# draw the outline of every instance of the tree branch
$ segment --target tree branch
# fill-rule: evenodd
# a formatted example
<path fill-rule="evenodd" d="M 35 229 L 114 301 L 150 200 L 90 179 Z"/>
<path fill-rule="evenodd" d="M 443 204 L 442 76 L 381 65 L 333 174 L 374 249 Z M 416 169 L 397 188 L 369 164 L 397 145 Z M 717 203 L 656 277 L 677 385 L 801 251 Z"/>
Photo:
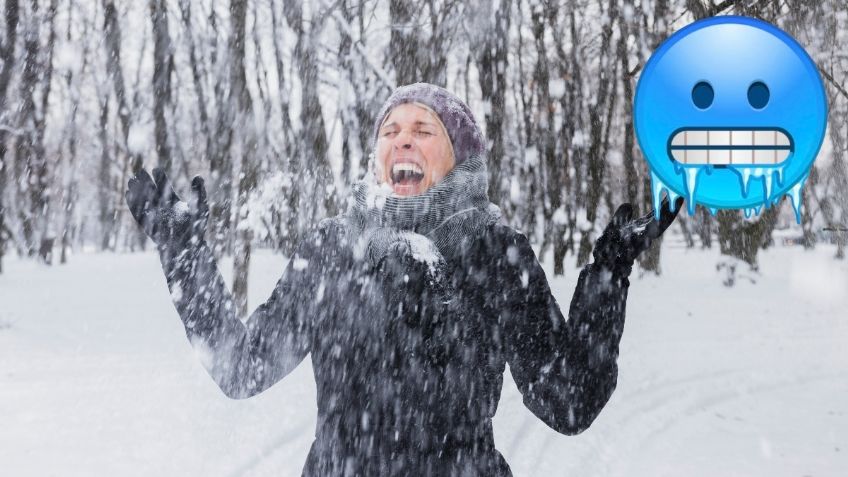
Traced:
<path fill-rule="evenodd" d="M 848 100 L 848 92 L 843 86 L 836 82 L 836 81 L 824 68 L 817 64 L 818 69 L 821 73 L 838 91 L 842 95 Z"/>
<path fill-rule="evenodd" d="M 735 6 L 739 3 L 739 0 L 725 0 L 720 3 L 713 5 L 707 10 L 705 18 L 715 16 Z M 644 64 L 640 63 L 627 73 L 627 76 L 632 78 L 641 71 Z M 684 15 L 682 14 L 678 19 Z M 692 14 L 691 10 L 688 11 Z M 686 10 L 684 10 L 685 15 Z"/>
<path fill-rule="evenodd" d="M 720 3 L 712 6 L 709 11 L 708 16 L 714 16 L 727 10 L 735 6 L 738 2 L 738 0 L 725 0 Z"/>
<path fill-rule="evenodd" d="M 331 10 L 330 14 L 337 23 L 339 27 L 350 39 L 353 46 L 364 61 L 373 71 L 388 90 L 392 91 L 396 86 L 389 76 L 388 73 L 375 63 L 363 49 L 360 41 L 354 36 L 352 27 L 342 15 L 336 10 Z"/>

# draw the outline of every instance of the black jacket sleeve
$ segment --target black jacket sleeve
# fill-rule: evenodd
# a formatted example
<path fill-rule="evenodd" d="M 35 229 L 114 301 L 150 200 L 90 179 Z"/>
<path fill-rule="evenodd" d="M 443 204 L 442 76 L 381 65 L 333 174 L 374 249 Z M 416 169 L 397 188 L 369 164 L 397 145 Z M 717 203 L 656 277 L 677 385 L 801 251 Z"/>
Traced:
<path fill-rule="evenodd" d="M 176 251 L 160 246 L 160 257 L 174 304 L 184 325 L 187 336 L 205 368 L 224 393 L 234 399 L 246 398 L 261 392 L 280 380 L 298 365 L 310 350 L 313 322 L 318 309 L 317 302 L 320 298 L 320 288 L 332 285 L 323 283 L 325 276 L 325 258 L 321 252 L 329 234 L 327 227 L 323 227 L 300 243 L 268 300 L 254 311 L 245 323 L 238 319 L 233 300 L 216 265 L 212 252 L 204 240 Z"/>
<path fill-rule="evenodd" d="M 625 305 L 629 283 L 626 277 L 613 276 L 611 272 L 594 264 L 587 265 L 580 273 L 566 322 L 551 291 L 545 275 L 527 239 L 522 233 L 510 232 L 505 251 L 506 266 L 501 269 L 505 302 L 501 313 L 508 362 L 512 375 L 522 394 L 525 405 L 549 426 L 563 434 L 577 434 L 588 428 L 610 397 L 616 385 L 618 347 L 624 323 Z"/>

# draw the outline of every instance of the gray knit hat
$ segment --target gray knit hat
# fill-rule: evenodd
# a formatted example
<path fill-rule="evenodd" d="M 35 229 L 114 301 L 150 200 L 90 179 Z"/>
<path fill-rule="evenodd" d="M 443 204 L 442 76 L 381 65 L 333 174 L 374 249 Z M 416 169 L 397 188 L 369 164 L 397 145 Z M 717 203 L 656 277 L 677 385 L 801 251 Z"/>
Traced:
<path fill-rule="evenodd" d="M 469 107 L 460 99 L 445 89 L 435 85 L 426 83 L 416 83 L 398 87 L 386 101 L 377 117 L 372 145 L 372 150 L 376 150 L 376 142 L 379 136 L 379 129 L 388 113 L 399 104 L 417 102 L 423 103 L 436 112 L 443 123 L 453 145 L 456 166 L 460 164 L 470 157 L 484 154 L 486 149 L 485 141 Z"/>

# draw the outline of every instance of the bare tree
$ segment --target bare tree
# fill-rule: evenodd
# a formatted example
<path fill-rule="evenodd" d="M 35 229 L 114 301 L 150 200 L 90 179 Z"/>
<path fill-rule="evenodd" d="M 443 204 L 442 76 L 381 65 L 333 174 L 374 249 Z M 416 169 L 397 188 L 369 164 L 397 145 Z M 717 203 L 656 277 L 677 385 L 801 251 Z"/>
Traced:
<path fill-rule="evenodd" d="M 24 64 L 19 84 L 20 104 L 18 122 L 22 133 L 16 142 L 16 160 L 19 166 L 19 177 L 25 178 L 23 199 L 29 205 L 19 209 L 27 255 L 33 256 L 37 251 L 44 262 L 51 263 L 53 244 L 55 237 L 50 229 L 51 199 L 51 180 L 46 148 L 44 143 L 48 103 L 51 89 L 53 67 L 52 63 L 55 32 L 56 0 L 51 0 L 43 16 L 39 11 L 39 2 L 33 2 L 29 5 L 24 36 Z M 40 30 L 42 22 L 48 27 L 47 44 L 42 48 Z"/>
<path fill-rule="evenodd" d="M 332 172 L 328 157 L 329 145 L 318 91 L 319 83 L 319 67 L 316 47 L 319 43 L 320 28 L 321 22 L 315 20 L 328 12 L 321 10 L 312 13 L 311 18 L 305 18 L 302 4 L 291 0 L 283 0 L 283 9 L 288 25 L 294 32 L 297 38 L 292 55 L 294 64 L 299 75 L 300 89 L 300 124 L 298 154 L 291 162 L 291 173 L 300 178 L 290 201 L 290 209 L 300 213 L 290 218 L 288 226 L 289 243 L 297 243 L 305 230 L 324 214 L 333 215 L 336 209 L 336 197 Z"/>
<path fill-rule="evenodd" d="M 190 72 L 192 79 L 193 90 L 195 94 L 198 112 L 199 126 L 198 131 L 202 137 L 198 142 L 204 146 L 197 156 L 205 165 L 209 160 L 209 156 L 213 148 L 213 136 L 211 131 L 212 127 L 208 110 L 205 82 L 208 81 L 208 75 L 199 52 L 192 21 L 191 3 L 187 0 L 179 0 L 180 17 L 184 30 L 184 36 L 187 46 Z"/>
<path fill-rule="evenodd" d="M 513 80 L 516 107 L 520 112 L 521 119 L 519 129 L 519 163 L 514 174 L 519 177 L 517 182 L 526 188 L 518 199 L 520 203 L 515 205 L 515 216 L 514 221 L 520 224 L 523 229 L 533 232 L 537 223 L 536 208 L 539 199 L 542 193 L 540 185 L 540 177 L 535 154 L 528 154 L 529 150 L 534 149 L 535 135 L 534 109 L 533 104 L 535 89 L 525 80 L 531 75 L 524 66 L 531 57 L 531 53 L 525 47 L 525 1 L 518 0 L 516 5 L 517 15 L 515 55 L 517 62 L 516 76 Z"/>
<path fill-rule="evenodd" d="M 620 202 L 629 201 L 646 210 L 652 203 L 649 172 L 635 140 L 632 103 L 639 72 L 653 50 L 683 22 L 718 14 L 745 14 L 769 20 L 797 37 L 814 58 L 826 83 L 830 109 L 828 138 L 833 156 L 815 166 L 807 180 L 801 230 L 811 247 L 824 226 L 844 227 L 847 218 L 848 94 L 844 48 L 842 5 L 837 1 L 785 0 L 781 2 L 568 0 L 503 0 L 466 4 L 453 0 L 297 2 L 290 0 L 204 2 L 149 0 L 140 4 L 102 0 L 95 2 L 41 0 L 24 4 L 7 0 L 0 36 L 0 258 L 11 245 L 21 254 L 50 256 L 52 237 L 61 232 L 63 257 L 78 241 L 93 241 L 106 251 L 145 244 L 142 234 L 127 221 L 121 191 L 131 170 L 140 166 L 142 153 L 153 153 L 180 186 L 191 175 L 207 171 L 211 216 L 209 240 L 216 254 L 236 254 L 238 307 L 244 308 L 250 252 L 261 241 L 289 253 L 307 230 L 323 217 L 337 213 L 341 195 L 368 166 L 375 113 L 395 85 L 429 80 L 465 98 L 487 132 L 490 198 L 501 206 L 507 221 L 528 233 L 544 254 L 552 248 L 555 273 L 563 273 L 566 255 L 574 253 L 579 264 L 590 259 L 593 241 L 608 213 Z M 694 217 L 678 218 L 688 246 L 719 244 L 729 257 L 754 264 L 757 250 L 769 243 L 774 221 L 723 214 L 717 218 L 700 208 Z M 641 269 L 659 271 L 660 248 L 658 243 L 639 258 Z M 255 213 L 266 222 L 261 236 L 252 237 L 244 219 Z M 278 187 L 280 198 L 271 205 L 253 199 L 269 187 Z M 848 235 L 836 232 L 837 255 L 842 257 Z M 53 17 L 69 28 L 57 35 Z M 386 13 L 391 23 L 379 24 Z"/>
<path fill-rule="evenodd" d="M 78 168 L 79 112 L 81 100 L 80 89 L 76 77 L 85 73 L 88 63 L 88 45 L 84 42 L 81 66 L 69 65 L 64 73 L 65 85 L 70 105 L 70 111 L 64 131 L 66 139 L 67 154 L 63 162 L 63 180 L 62 209 L 64 213 L 61 230 L 60 263 L 65 264 L 68 260 L 68 252 L 77 235 L 77 225 L 74 220 L 76 210 L 79 199 L 79 181 L 76 173 Z M 74 14 L 74 0 L 69 0 L 68 7 L 66 33 L 65 40 L 70 44 L 76 41 L 72 33 L 76 18 Z M 86 22 L 82 22 L 83 28 L 82 39 L 86 36 L 88 29 Z"/>
<path fill-rule="evenodd" d="M 348 103 L 339 107 L 339 113 L 342 124 L 342 160 L 341 177 L 345 185 L 350 180 L 360 176 L 367 170 L 369 153 L 372 141 L 373 116 L 377 114 L 381 99 L 391 91 L 392 85 L 387 83 L 387 73 L 376 70 L 376 65 L 370 63 L 365 53 L 367 40 L 365 21 L 370 12 L 364 1 L 350 2 L 346 0 L 340 3 L 340 13 L 333 15 L 340 28 L 342 35 L 339 45 L 339 64 L 343 70 L 346 87 L 342 90 L 350 93 L 342 98 Z"/>
<path fill-rule="evenodd" d="M 484 109 L 484 118 L 486 135 L 490 143 L 487 160 L 489 172 L 489 199 L 497 204 L 501 202 L 503 185 L 501 184 L 503 164 L 505 160 L 505 133 L 504 128 L 507 118 L 506 103 L 510 21 L 512 0 L 500 0 L 496 2 L 481 2 L 476 9 L 468 6 L 466 14 L 472 23 L 467 28 L 470 34 L 470 49 L 475 55 L 475 60 L 478 71 L 479 83 Z M 480 19 L 485 19 L 486 23 L 481 24 Z"/>
<path fill-rule="evenodd" d="M 17 38 L 17 31 L 19 19 L 19 5 L 18 0 L 6 0 L 4 9 L 5 31 L 5 36 L 0 43 L 0 88 L 0 121 L 4 126 L 10 124 L 10 118 L 12 111 L 9 105 L 7 94 L 14 69 L 15 49 Z M 6 243 L 11 234 L 8 229 L 6 218 L 7 210 L 3 203 L 7 185 L 7 178 L 10 172 L 7 162 L 7 143 L 9 131 L 9 127 L 0 127 L 0 274 L 3 270 L 3 259 L 6 247 Z"/>
<path fill-rule="evenodd" d="M 249 192 L 256 186 L 258 174 L 255 153 L 255 130 L 252 125 L 253 103 L 246 83 L 245 60 L 245 39 L 247 8 L 247 0 L 232 0 L 230 6 L 231 36 L 228 44 L 230 72 L 229 79 L 230 92 L 228 106 L 236 124 L 241 125 L 240 131 L 229 154 L 238 156 L 241 162 L 238 187 L 238 213 L 237 224 L 246 218 L 245 206 Z M 233 296 L 239 316 L 247 316 L 248 275 L 251 253 L 252 231 L 248 228 L 238 228 L 235 250 L 233 272 Z"/>
<path fill-rule="evenodd" d="M 101 249 L 114 249 L 117 245 L 117 236 L 123 208 L 118 206 L 120 197 L 117 191 L 121 189 L 128 169 L 135 171 L 142 167 L 142 159 L 139 152 L 130 150 L 129 136 L 132 125 L 131 110 L 121 61 L 122 43 L 118 12 L 113 0 L 102 0 L 104 15 L 104 33 L 105 61 L 108 79 L 112 82 L 112 89 L 116 103 L 115 107 L 120 126 L 120 136 L 116 145 L 120 145 L 122 162 L 117 155 L 109 152 L 109 147 L 112 142 L 108 140 L 111 135 L 108 130 L 110 101 L 108 97 L 101 97 L 100 110 L 101 143 L 102 151 L 99 174 L 100 182 L 100 219 L 102 228 Z M 121 177 L 116 181 L 112 169 L 116 163 L 123 171 Z M 116 183 L 120 184 L 117 188 Z"/>
<path fill-rule="evenodd" d="M 173 165 L 168 133 L 169 127 L 166 115 L 171 99 L 171 77 L 174 66 L 171 39 L 168 27 L 167 6 L 165 0 L 150 0 L 149 4 L 151 15 L 154 44 L 154 65 L 152 82 L 153 98 L 153 114 L 155 122 L 155 147 L 158 158 L 159 167 L 163 168 L 168 174 L 172 173 Z"/>
<path fill-rule="evenodd" d="M 452 38 L 451 34 L 455 9 L 458 3 L 454 0 L 432 1 L 389 0 L 389 10 L 392 28 L 388 54 L 395 71 L 397 85 L 404 85 L 422 81 L 445 86 L 447 81 L 447 52 L 450 47 Z"/>
<path fill-rule="evenodd" d="M 587 157 L 589 179 L 585 206 L 587 222 L 594 227 L 597 217 L 600 200 L 604 190 L 603 182 L 606 169 L 606 139 L 614 104 L 614 74 L 611 69 L 618 66 L 610 52 L 613 33 L 613 25 L 618 19 L 618 6 L 616 0 L 610 0 L 605 11 L 601 35 L 601 44 L 598 51 L 600 67 L 597 92 L 595 102 L 589 109 L 590 144 Z M 591 254 L 593 241 L 592 229 L 584 229 L 582 234 L 578 251 L 577 262 L 580 266 L 588 262 Z M 606 112 L 606 120 L 602 113 Z"/>
<path fill-rule="evenodd" d="M 210 168 L 209 194 L 210 200 L 210 223 L 212 227 L 212 237 L 213 249 L 218 256 L 224 251 L 232 252 L 232 229 L 231 225 L 234 167 L 230 152 L 237 123 L 232 98 L 237 93 L 230 84 L 234 72 L 229 65 L 231 52 L 238 49 L 238 45 L 234 45 L 234 36 L 231 32 L 224 55 L 219 54 L 221 35 L 219 31 L 217 14 L 213 4 L 208 19 L 212 34 L 210 60 L 213 70 L 221 72 L 213 77 L 213 99 L 216 111 L 212 133 L 208 141 L 207 151 Z M 235 5 L 231 2 L 230 9 Z"/>

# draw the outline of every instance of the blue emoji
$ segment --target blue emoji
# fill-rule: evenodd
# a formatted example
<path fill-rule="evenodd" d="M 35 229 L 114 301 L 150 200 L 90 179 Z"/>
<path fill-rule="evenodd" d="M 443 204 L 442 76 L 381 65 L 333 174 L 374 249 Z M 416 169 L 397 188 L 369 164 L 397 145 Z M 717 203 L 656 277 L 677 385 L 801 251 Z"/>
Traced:
<path fill-rule="evenodd" d="M 827 106 L 824 88 L 815 64 L 805 51 L 792 37 L 769 23 L 748 17 L 722 16 L 694 22 L 674 34 L 657 49 L 646 64 L 638 83 L 634 103 L 634 120 L 638 141 L 651 171 L 654 212 L 658 216 L 663 190 L 673 202 L 680 195 L 687 199 L 689 214 L 694 213 L 696 203 L 706 207 L 713 213 L 718 209 L 744 209 L 746 217 L 776 203 L 784 196 L 790 196 L 797 220 L 800 224 L 801 190 L 822 143 L 826 128 Z"/>

